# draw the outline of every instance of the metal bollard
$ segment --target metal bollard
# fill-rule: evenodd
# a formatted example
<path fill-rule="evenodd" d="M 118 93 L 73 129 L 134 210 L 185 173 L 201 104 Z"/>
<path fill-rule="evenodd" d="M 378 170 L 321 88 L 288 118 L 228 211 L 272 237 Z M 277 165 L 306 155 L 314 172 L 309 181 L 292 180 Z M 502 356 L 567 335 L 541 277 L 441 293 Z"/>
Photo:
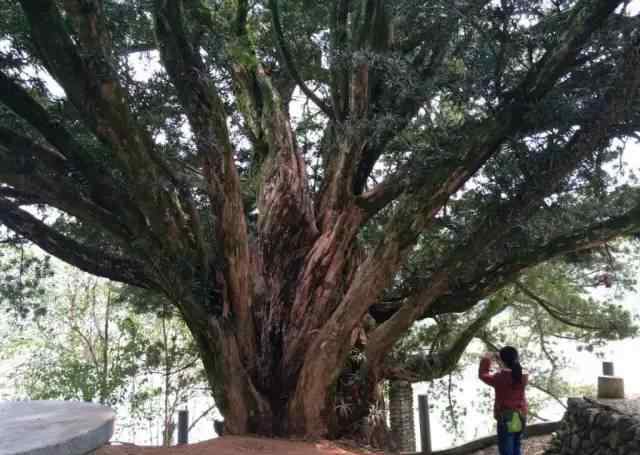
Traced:
<path fill-rule="evenodd" d="M 427 395 L 418 395 L 419 416 L 420 424 L 421 448 L 421 453 L 425 455 L 432 455 L 430 428 L 429 411 Z"/>
<path fill-rule="evenodd" d="M 188 436 L 189 414 L 187 409 L 178 411 L 178 444 L 188 444 Z"/>

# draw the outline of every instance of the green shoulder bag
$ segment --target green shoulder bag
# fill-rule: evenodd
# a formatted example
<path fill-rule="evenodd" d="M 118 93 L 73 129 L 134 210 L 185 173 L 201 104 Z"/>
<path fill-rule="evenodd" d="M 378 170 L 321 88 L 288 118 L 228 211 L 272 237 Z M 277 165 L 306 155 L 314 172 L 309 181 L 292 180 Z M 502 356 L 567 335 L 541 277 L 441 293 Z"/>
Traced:
<path fill-rule="evenodd" d="M 517 433 L 521 432 L 523 428 L 523 424 L 522 419 L 519 412 L 513 411 L 509 411 L 505 413 L 506 421 L 506 428 L 509 433 Z"/>

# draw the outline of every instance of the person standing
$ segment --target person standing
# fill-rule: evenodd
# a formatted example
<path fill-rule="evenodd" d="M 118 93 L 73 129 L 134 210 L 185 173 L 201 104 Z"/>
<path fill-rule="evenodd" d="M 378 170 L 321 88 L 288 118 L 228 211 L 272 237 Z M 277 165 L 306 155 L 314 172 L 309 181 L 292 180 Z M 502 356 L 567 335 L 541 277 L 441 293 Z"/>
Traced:
<path fill-rule="evenodd" d="M 494 417 L 497 421 L 498 446 L 500 455 L 521 455 L 521 444 L 522 434 L 525 424 L 528 408 L 525 391 L 528 380 L 528 375 L 523 373 L 517 350 L 510 346 L 506 346 L 499 350 L 498 356 L 490 353 L 484 355 L 481 359 L 479 369 L 479 379 L 495 389 Z M 502 367 L 495 373 L 490 372 L 493 359 Z"/>

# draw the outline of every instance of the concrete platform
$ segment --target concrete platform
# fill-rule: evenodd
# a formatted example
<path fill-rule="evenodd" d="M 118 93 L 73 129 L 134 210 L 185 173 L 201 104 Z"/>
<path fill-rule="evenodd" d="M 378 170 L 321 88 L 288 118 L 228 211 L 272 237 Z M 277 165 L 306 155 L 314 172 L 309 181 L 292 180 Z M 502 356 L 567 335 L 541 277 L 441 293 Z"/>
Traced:
<path fill-rule="evenodd" d="M 90 403 L 59 401 L 9 401 L 0 403 L 0 455 L 87 455 L 108 442 L 113 433 L 115 415 L 112 410 L 106 407 Z"/>

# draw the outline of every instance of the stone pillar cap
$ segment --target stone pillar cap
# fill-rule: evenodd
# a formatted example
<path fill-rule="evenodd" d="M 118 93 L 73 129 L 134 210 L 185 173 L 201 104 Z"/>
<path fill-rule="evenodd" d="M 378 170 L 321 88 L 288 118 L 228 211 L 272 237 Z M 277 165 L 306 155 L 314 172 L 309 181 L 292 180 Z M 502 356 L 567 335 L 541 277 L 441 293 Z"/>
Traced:
<path fill-rule="evenodd" d="M 106 444 L 113 434 L 115 415 L 113 411 L 107 407 L 91 403 L 64 401 L 0 401 L 0 455 L 81 455 L 86 454 Z"/>

